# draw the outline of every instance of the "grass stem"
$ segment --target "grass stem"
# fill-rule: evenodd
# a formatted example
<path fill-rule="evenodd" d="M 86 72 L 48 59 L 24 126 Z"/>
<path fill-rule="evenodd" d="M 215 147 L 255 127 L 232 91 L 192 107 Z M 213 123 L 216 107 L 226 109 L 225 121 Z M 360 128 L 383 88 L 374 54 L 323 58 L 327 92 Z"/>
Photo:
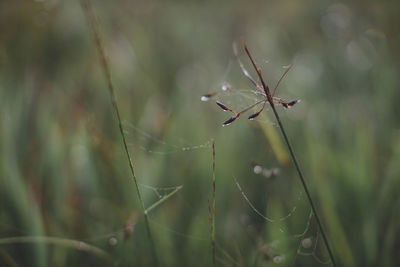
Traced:
<path fill-rule="evenodd" d="M 213 265 L 216 266 L 216 246 L 215 229 L 215 225 L 216 205 L 216 189 L 215 168 L 215 142 L 216 141 L 212 140 L 212 155 L 213 153 L 212 162 L 212 186 L 213 190 L 212 197 L 212 208 L 208 199 L 208 203 L 209 215 L 210 233 L 210 239 L 211 243 L 212 255 Z"/>
<path fill-rule="evenodd" d="M 304 178 L 298 163 L 285 131 L 283 125 L 277 112 L 273 100 L 273 94 L 271 94 L 269 87 L 265 83 L 260 68 L 258 68 L 255 62 L 252 57 L 250 52 L 244 40 L 242 38 L 242 43 L 243 47 L 251 62 L 254 68 L 255 69 L 260 80 L 267 99 L 274 113 L 276 119 L 279 125 L 281 131 L 290 153 L 290 155 L 298 173 L 300 179 L 303 187 L 306 194 L 319 228 L 320 230 L 331 261 L 333 266 L 336 266 L 331 248 L 330 247 L 321 222 L 311 196 Z M 287 69 L 274 89 L 273 93 L 275 93 L 276 89 L 284 76 L 287 74 L 288 70 Z M 293 64 L 291 64 L 290 69 Z"/>
<path fill-rule="evenodd" d="M 293 162 L 295 166 L 303 187 L 306 194 L 311 207 L 319 228 L 329 255 L 331 261 L 333 266 L 335 267 L 336 265 L 331 248 L 330 247 L 324 230 L 317 211 L 312 199 L 311 195 L 309 191 L 303 175 L 301 171 L 293 150 L 290 143 L 285 131 L 283 125 L 277 112 L 275 106 L 271 105 L 273 111 L 276 119 L 278 123 L 286 144 L 290 153 Z"/>
<path fill-rule="evenodd" d="M 101 37 L 99 32 L 97 20 L 92 8 L 90 0 L 82 0 L 83 8 L 85 12 L 91 27 L 93 31 L 95 42 L 99 55 L 101 62 L 102 69 L 106 79 L 110 95 L 112 107 L 117 118 L 119 128 L 123 143 L 124 148 L 126 153 L 129 164 L 131 175 L 135 185 L 137 193 L 138 198 L 141 205 L 142 211 L 144 216 L 146 228 L 151 245 L 154 260 L 156 265 L 158 265 L 157 254 L 155 248 L 154 240 L 153 240 L 149 223 L 148 215 L 147 215 L 143 199 L 139 188 L 138 181 L 135 174 L 132 160 L 127 144 L 125 134 L 123 129 L 121 117 L 116 99 L 109 66 L 105 53 Z"/>

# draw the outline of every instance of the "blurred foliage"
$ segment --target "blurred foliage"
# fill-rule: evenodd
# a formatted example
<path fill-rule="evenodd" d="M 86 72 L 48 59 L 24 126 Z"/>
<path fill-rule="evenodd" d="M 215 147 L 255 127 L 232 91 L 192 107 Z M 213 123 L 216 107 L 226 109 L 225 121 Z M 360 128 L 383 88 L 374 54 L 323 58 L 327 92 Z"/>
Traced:
<path fill-rule="evenodd" d="M 399 246 L 400 134 L 399 15 L 399 1 L 355 1 L 339 2 L 310 0 L 300 1 L 92 1 L 99 20 L 123 121 L 147 208 L 181 184 L 185 187 L 149 213 L 160 266 L 207 266 L 212 265 L 207 202 L 212 193 L 212 154 L 209 141 L 214 137 L 216 145 L 217 212 L 216 229 L 218 266 L 321 266 L 328 258 L 313 218 L 306 229 L 310 209 L 292 164 L 285 156 L 286 150 L 279 139 L 281 135 L 268 109 L 257 122 L 241 118 L 228 127 L 221 127 L 221 123 L 229 117 L 212 102 L 200 102 L 201 95 L 220 90 L 222 83 L 228 82 L 235 88 L 250 90 L 251 85 L 243 75 L 232 54 L 232 43 L 243 37 L 260 65 L 269 84 L 274 85 L 283 71 L 282 67 L 295 59 L 295 65 L 278 90 L 280 97 L 303 100 L 291 110 L 279 110 L 319 210 L 339 266 L 396 266 L 400 265 Z M 79 1 L 42 0 L 38 1 L 0 1 L 0 266 L 107 266 L 112 264 L 98 255 L 110 254 L 113 262 L 125 266 L 148 266 L 153 264 L 139 203 L 128 165 L 90 29 Z M 241 94 L 222 94 L 216 96 L 237 109 L 251 102 Z M 289 217 L 272 223 L 264 220 L 251 209 L 239 191 L 233 178 L 237 179 L 246 195 L 257 210 L 271 218 Z M 279 168 L 279 174 L 269 179 L 252 171 L 256 163 L 266 169 Z M 251 67 L 241 51 L 242 62 Z M 22 239 L 27 236 L 56 238 L 44 238 Z M 22 237 L 16 243 L 9 237 Z M 307 230 L 303 237 L 295 236 Z"/>

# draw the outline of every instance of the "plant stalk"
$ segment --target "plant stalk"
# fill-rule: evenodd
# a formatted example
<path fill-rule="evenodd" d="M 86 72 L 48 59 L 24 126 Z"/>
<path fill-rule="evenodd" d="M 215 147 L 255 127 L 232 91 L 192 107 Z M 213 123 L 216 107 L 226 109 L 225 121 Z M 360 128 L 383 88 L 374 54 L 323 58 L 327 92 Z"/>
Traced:
<path fill-rule="evenodd" d="M 213 211 L 212 222 L 212 249 L 213 263 L 215 267 L 216 265 L 216 252 L 215 241 L 216 243 L 215 234 L 215 230 L 216 210 L 216 187 L 215 168 L 215 142 L 216 141 L 212 140 L 212 144 L 213 158 L 212 166 L 213 178 L 212 177 L 213 188 L 212 213 Z"/>
<path fill-rule="evenodd" d="M 95 42 L 101 62 L 102 69 L 106 79 L 110 95 L 111 101 L 112 106 L 118 122 L 120 133 L 122 138 L 123 144 L 127 157 L 129 164 L 131 175 L 134 182 L 137 193 L 138 198 L 141 205 L 142 211 L 144 216 L 148 237 L 150 241 L 154 260 L 157 267 L 158 265 L 157 254 L 155 248 L 154 240 L 153 240 L 149 223 L 148 215 L 147 215 L 144 203 L 139 187 L 138 181 L 135 174 L 132 159 L 128 148 L 120 114 L 114 91 L 114 87 L 112 82 L 110 68 L 105 54 L 103 45 L 102 40 L 99 33 L 98 24 L 97 20 L 92 8 L 90 0 L 82 0 L 82 4 L 88 20 L 91 27 L 93 31 Z"/>
<path fill-rule="evenodd" d="M 333 266 L 335 267 L 336 265 L 331 248 L 330 247 L 324 230 L 311 196 L 304 178 L 299 166 L 292 148 L 285 131 L 282 123 L 274 105 L 272 104 L 271 106 L 277 121 L 280 129 L 284 138 L 291 156 L 293 162 L 295 166 L 303 187 L 306 194 L 316 220 L 324 241 L 326 247 L 331 261 Z"/>
<path fill-rule="evenodd" d="M 216 141 L 212 140 L 212 155 L 213 153 L 212 162 L 212 186 L 213 190 L 212 197 L 212 204 L 208 198 L 209 221 L 210 231 L 210 236 L 212 255 L 213 266 L 216 266 L 216 246 L 215 229 L 215 225 L 216 205 L 216 190 L 215 169 L 215 142 Z"/>

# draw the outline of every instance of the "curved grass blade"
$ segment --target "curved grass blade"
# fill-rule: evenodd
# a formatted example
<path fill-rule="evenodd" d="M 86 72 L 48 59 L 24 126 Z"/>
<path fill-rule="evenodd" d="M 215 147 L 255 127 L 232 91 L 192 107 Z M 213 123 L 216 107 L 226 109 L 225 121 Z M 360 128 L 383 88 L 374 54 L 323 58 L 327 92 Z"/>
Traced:
<path fill-rule="evenodd" d="M 110 254 L 103 250 L 99 248 L 82 241 L 67 239 L 57 237 L 43 236 L 20 236 L 18 237 L 9 237 L 0 239 L 0 245 L 3 245 L 19 243 L 43 243 L 62 246 L 90 253 L 110 262 L 112 262 L 112 258 Z"/>
<path fill-rule="evenodd" d="M 174 190 L 153 204 L 144 211 L 145 214 L 147 214 L 152 210 L 160 205 L 175 194 L 176 193 L 183 188 L 183 185 L 182 185 L 180 186 L 179 186 Z"/>

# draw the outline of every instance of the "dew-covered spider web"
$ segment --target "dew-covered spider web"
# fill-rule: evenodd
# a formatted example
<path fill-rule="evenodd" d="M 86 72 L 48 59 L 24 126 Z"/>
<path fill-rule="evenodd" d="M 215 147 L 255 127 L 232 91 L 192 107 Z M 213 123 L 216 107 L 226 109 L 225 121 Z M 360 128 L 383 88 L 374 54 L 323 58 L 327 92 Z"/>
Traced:
<path fill-rule="evenodd" d="M 171 242 L 182 242 L 196 248 L 208 248 L 210 241 L 207 201 L 212 193 L 212 138 L 216 140 L 217 151 L 216 158 L 216 189 L 217 193 L 216 214 L 216 257 L 219 264 L 225 266 L 265 266 L 269 264 L 288 266 L 325 266 L 331 263 L 328 257 L 313 215 L 295 174 L 289 171 L 290 166 L 281 164 L 277 161 L 269 161 L 258 154 L 251 159 L 244 157 L 238 152 L 224 154 L 224 150 L 232 149 L 236 143 L 225 143 L 225 135 L 219 136 L 219 131 L 225 131 L 226 135 L 232 135 L 228 139 L 240 142 L 241 137 L 235 137 L 236 128 L 222 127 L 221 115 L 229 117 L 215 105 L 215 100 L 223 103 L 238 112 L 266 97 L 258 90 L 250 87 L 241 89 L 232 82 L 221 81 L 214 89 L 210 97 L 200 94 L 196 95 L 197 107 L 196 115 L 212 111 L 215 131 L 211 134 L 199 134 L 193 137 L 193 132 L 179 135 L 181 128 L 197 129 L 203 127 L 197 120 L 190 120 L 191 112 L 185 109 L 180 111 L 188 122 L 182 127 L 183 121 L 163 130 L 144 124 L 123 121 L 124 132 L 134 159 L 139 182 L 139 188 L 144 195 L 145 209 L 156 240 L 159 235 L 167 236 Z M 102 230 L 89 236 L 84 236 L 74 239 L 84 244 L 106 244 L 105 251 L 110 247 L 116 247 L 131 239 L 142 214 L 140 210 L 136 210 L 122 216 L 119 223 L 115 223 L 106 231 Z M 267 125 L 277 130 L 277 124 L 268 116 L 256 117 L 257 122 L 249 121 L 244 115 L 240 126 L 247 132 L 254 132 L 259 130 L 248 125 L 256 123 Z M 231 155 L 235 171 L 229 170 L 230 166 L 223 158 Z M 262 107 L 260 105 L 249 110 L 249 115 Z M 289 110 L 281 108 L 280 112 L 294 113 L 295 109 Z M 267 105 L 262 113 L 267 113 L 271 111 Z M 273 155 L 273 151 L 267 147 L 266 152 Z M 206 249 L 201 253 L 207 255 L 210 251 Z M 279 192 L 285 192 L 286 196 L 279 196 Z"/>
<path fill-rule="evenodd" d="M 331 264 L 326 252 L 316 223 L 301 186 L 298 184 L 290 196 L 282 201 L 286 203 L 277 209 L 280 211 L 269 214 L 268 210 L 274 210 L 274 206 L 277 200 L 276 194 L 269 196 L 270 192 L 265 190 L 263 199 L 268 203 L 262 210 L 256 202 L 259 197 L 255 196 L 251 185 L 245 182 L 239 177 L 232 175 L 228 177 L 217 177 L 217 190 L 221 195 L 224 190 L 218 187 L 219 179 L 226 179 L 230 185 L 233 193 L 229 196 L 236 198 L 235 204 L 242 203 L 240 211 L 233 209 L 223 215 L 227 217 L 217 216 L 216 222 L 217 226 L 216 239 L 217 261 L 227 266 L 244 266 L 240 259 L 240 249 L 236 250 L 229 246 L 230 239 L 218 231 L 224 225 L 234 224 L 235 235 L 248 236 L 252 241 L 254 253 L 248 255 L 252 260 L 255 266 L 263 266 L 269 263 L 285 266 L 306 266 L 310 263 L 314 266 L 323 266 Z M 185 194 L 188 182 L 183 181 L 177 184 L 159 186 L 155 183 L 140 183 L 141 190 L 146 194 L 151 195 L 152 202 L 147 202 L 147 208 L 161 200 L 159 207 L 153 211 L 149 212 L 149 222 L 158 234 L 166 234 L 188 242 L 204 243 L 203 246 L 210 242 L 209 223 L 207 215 L 206 198 L 203 199 L 203 207 L 200 208 L 198 204 Z M 123 122 L 128 139 L 135 136 L 134 141 L 130 141 L 131 149 L 138 149 L 148 156 L 163 160 L 169 160 L 175 157 L 179 159 L 183 157 L 187 158 L 207 155 L 211 160 L 211 139 L 199 143 L 176 136 L 167 140 L 137 126 L 131 123 Z M 285 183 L 277 183 L 277 180 L 288 180 L 297 182 L 297 177 L 289 176 L 285 170 L 288 166 L 273 165 L 269 164 L 265 165 L 247 161 L 247 174 L 258 180 L 263 180 L 266 190 L 270 187 L 274 190 L 280 190 Z M 196 221 L 192 226 L 203 230 L 189 230 L 183 231 L 182 228 L 163 220 L 155 214 L 164 210 L 171 209 L 168 205 L 164 206 L 170 199 L 179 204 L 182 210 L 201 213 L 203 217 L 198 214 L 194 215 Z M 258 217 L 265 222 L 262 230 L 254 231 L 253 226 L 254 217 Z M 201 179 L 208 179 L 210 186 L 207 195 L 211 194 L 211 165 L 202 167 L 210 170 L 209 176 Z M 260 123 L 267 123 L 275 128 L 275 125 L 266 119 Z M 126 229 L 119 229 L 121 236 Z M 114 233 L 107 238 L 115 238 L 116 234 Z M 217 153 L 216 169 L 219 169 Z M 219 206 L 217 201 L 217 215 Z M 228 222 L 233 219 L 237 222 Z M 249 95 L 245 93 L 239 96 Z M 204 210 L 198 212 L 199 208 Z"/>
<path fill-rule="evenodd" d="M 265 266 L 269 264 L 285 266 L 323 266 L 332 264 L 328 257 L 312 212 L 295 173 L 290 171 L 290 164 L 280 164 L 278 160 L 266 161 L 261 155 L 251 159 L 241 159 L 235 162 L 245 166 L 239 176 L 236 172 L 218 170 L 227 167 L 223 162 L 221 150 L 217 150 L 216 161 L 217 200 L 216 207 L 216 257 L 218 264 L 225 266 Z M 171 241 L 189 244 L 193 247 L 202 248 L 210 246 L 209 216 L 207 208 L 207 200 L 212 195 L 211 171 L 212 139 L 215 138 L 218 149 L 228 148 L 224 138 L 218 138 L 218 131 L 236 131 L 230 126 L 222 128 L 216 119 L 230 113 L 219 110 L 215 102 L 220 102 L 236 112 L 264 99 L 265 95 L 257 89 L 225 81 L 226 70 L 222 80 L 211 91 L 198 94 L 197 103 L 188 103 L 200 111 L 190 112 L 185 105 L 181 111 L 188 122 L 183 127 L 194 129 L 201 127 L 197 119 L 191 119 L 194 112 L 197 118 L 211 109 L 214 117 L 216 133 L 211 135 L 198 135 L 193 137 L 189 134 L 180 134 L 181 124 L 177 124 L 161 130 L 146 123 L 123 122 L 124 132 L 127 136 L 129 148 L 138 160 L 139 173 L 145 173 L 140 162 L 146 162 L 150 177 L 157 175 L 163 179 L 147 179 L 145 175 L 139 178 L 139 186 L 145 197 L 145 208 L 156 239 L 158 235 L 168 236 Z M 104 239 L 113 246 L 128 238 L 134 231 L 138 218 L 142 214 L 139 211 L 127 218 L 123 226 L 107 233 L 82 240 L 88 242 Z M 256 117 L 257 122 L 247 121 L 247 116 L 242 116 L 241 126 L 250 132 L 258 131 L 249 124 L 266 125 L 277 131 L 277 124 L 268 116 Z M 279 112 L 285 112 L 287 116 L 296 113 L 295 109 L 280 108 Z M 249 110 L 248 115 L 258 111 L 263 105 L 258 105 Z M 272 112 L 267 104 L 262 114 Z M 273 151 L 267 148 L 265 152 L 273 155 Z M 161 175 L 154 170 L 161 169 Z M 234 156 L 240 158 L 240 153 Z"/>
<path fill-rule="evenodd" d="M 287 175 L 286 166 L 268 163 L 256 164 L 249 160 L 242 160 L 247 178 L 262 182 L 265 188 L 264 192 L 256 192 L 254 184 L 248 182 L 241 176 L 234 175 L 220 176 L 223 160 L 220 156 L 223 145 L 219 146 L 218 139 L 216 139 L 217 152 L 216 157 L 217 180 L 216 257 L 218 264 L 226 266 L 264 266 L 268 263 L 285 266 L 324 266 L 330 263 L 313 216 L 304 196 L 302 189 L 299 184 L 289 197 L 281 199 L 285 204 L 270 214 L 279 199 L 271 194 L 271 190 L 284 190 L 285 180 L 293 182 L 298 178 Z M 187 137 L 183 138 L 177 136 L 166 138 L 157 136 L 151 131 L 140 128 L 132 123 L 124 122 L 124 127 L 130 146 L 138 158 L 143 157 L 158 164 L 166 164 L 173 174 L 177 175 L 176 179 L 149 181 L 141 177 L 139 187 L 145 198 L 146 211 L 149 217 L 149 221 L 157 239 L 159 235 L 166 235 L 172 240 L 188 243 L 195 247 L 209 247 L 210 239 L 207 201 L 212 191 L 211 177 L 212 173 L 212 140 L 206 138 L 198 143 Z M 104 251 L 109 247 L 121 246 L 135 235 L 135 230 L 141 214 L 139 209 L 121 219 L 120 225 L 103 232 L 73 240 L 81 242 L 77 249 L 82 249 L 91 244 L 106 244 Z M 192 172 L 193 180 L 184 179 L 185 174 L 179 174 L 181 168 L 179 164 L 182 159 L 186 159 L 192 164 L 186 174 L 190 174 L 190 168 L 205 170 L 205 175 L 199 176 Z M 192 198 L 193 190 L 204 185 L 208 188 L 198 189 L 200 197 Z M 197 184 L 193 189 L 192 184 L 199 180 L 207 181 Z M 265 206 L 258 204 L 259 200 L 268 202 Z M 168 219 L 168 213 L 175 214 L 173 219 Z M 179 213 L 184 213 L 188 217 L 179 217 Z M 139 174 L 145 173 L 139 165 Z M 200 162 L 199 157 L 209 159 Z M 263 221 L 263 227 L 255 217 Z M 175 208 L 179 209 L 177 214 L 173 213 Z M 242 248 L 241 241 L 247 244 Z M 207 256 L 208 250 L 202 252 Z M 250 127 L 247 131 L 255 131 Z M 227 206 L 226 201 L 232 202 Z"/>

